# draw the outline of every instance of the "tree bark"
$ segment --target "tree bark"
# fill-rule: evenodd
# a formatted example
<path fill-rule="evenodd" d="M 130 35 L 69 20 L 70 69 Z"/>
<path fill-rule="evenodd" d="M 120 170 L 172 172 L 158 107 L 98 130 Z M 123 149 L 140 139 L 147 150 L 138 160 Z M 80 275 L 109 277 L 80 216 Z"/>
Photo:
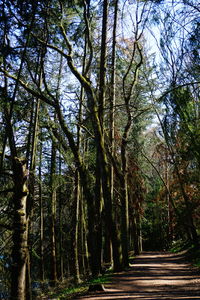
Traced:
<path fill-rule="evenodd" d="M 107 60 L 107 36 L 108 18 L 109 0 L 103 0 L 103 10 L 102 31 L 101 50 L 100 71 L 99 94 L 98 105 L 99 109 L 95 119 L 96 126 L 94 127 L 96 140 L 97 150 L 97 158 L 99 161 L 99 167 L 101 176 L 103 197 L 104 198 L 105 212 L 105 224 L 109 231 L 110 237 L 112 242 L 113 252 L 113 257 L 114 269 L 118 270 L 122 268 L 121 261 L 121 256 L 120 243 L 116 225 L 114 221 L 113 212 L 113 201 L 111 192 L 111 188 L 110 175 L 107 158 L 105 146 L 104 133 L 104 125 L 105 103 L 106 74 Z"/>
<path fill-rule="evenodd" d="M 103 200 L 102 185 L 100 169 L 100 160 L 97 152 L 96 167 L 95 174 L 96 178 L 95 187 L 95 228 L 96 242 L 97 240 L 96 247 L 96 251 L 95 249 L 97 260 L 97 268 L 99 273 L 101 272 L 102 264 L 102 212 Z"/>
<path fill-rule="evenodd" d="M 56 166 L 56 150 L 55 146 L 54 141 L 52 141 L 52 145 L 51 162 L 51 175 L 50 179 L 51 191 L 50 199 L 51 203 L 51 270 L 50 277 L 52 285 L 56 285 L 55 284 L 57 281 L 57 268 L 56 249 L 56 234 L 55 230 L 56 222 L 56 186 L 55 182 Z"/>
<path fill-rule="evenodd" d="M 129 219 L 128 196 L 128 165 L 127 148 L 129 136 L 132 125 L 132 114 L 130 106 L 131 97 L 134 89 L 137 83 L 139 69 L 143 62 L 142 50 L 139 45 L 139 41 L 140 35 L 138 37 L 138 30 L 139 20 L 136 25 L 135 40 L 133 48 L 132 56 L 129 65 L 125 74 L 123 78 L 123 89 L 124 101 L 126 112 L 127 118 L 124 129 L 122 137 L 121 148 L 121 154 L 122 174 L 120 182 L 121 182 L 121 235 L 122 241 L 123 263 L 125 267 L 129 267 L 129 253 L 128 255 L 129 247 Z M 131 82 L 128 82 L 128 86 L 126 83 L 130 74 L 130 71 L 133 65 L 134 59 L 138 53 L 140 59 L 136 65 L 134 70 L 133 79 L 131 77 Z"/>
<path fill-rule="evenodd" d="M 43 205 L 42 186 L 42 141 L 40 141 L 40 145 L 39 166 L 39 196 L 40 214 L 40 266 L 39 264 L 40 272 L 40 280 L 43 281 L 45 280 L 45 274 L 44 269 L 45 271 L 44 264 L 44 210 Z M 42 135 L 42 130 L 41 133 Z"/>
<path fill-rule="evenodd" d="M 100 65 L 99 84 L 99 94 L 98 103 L 99 119 L 101 124 L 102 130 L 103 133 L 104 129 L 104 125 L 105 103 L 106 76 L 107 62 L 107 44 L 108 18 L 109 0 L 104 0 L 103 3 L 103 14 L 102 25 L 101 46 Z"/>
<path fill-rule="evenodd" d="M 26 274 L 27 252 L 27 222 L 26 207 L 28 191 L 27 184 L 27 176 L 26 161 L 18 158 L 13 158 L 14 184 L 14 197 L 13 201 L 14 205 L 14 216 L 13 229 L 14 227 L 13 236 L 12 264 L 11 281 L 11 299 L 16 300 L 26 300 Z"/>
<path fill-rule="evenodd" d="M 112 156 L 114 157 L 115 149 L 115 118 L 116 90 L 116 33 L 117 29 L 118 13 L 118 0 L 116 0 L 114 6 L 114 19 L 112 37 L 112 51 L 111 66 L 112 64 L 111 73 L 111 77 L 110 98 L 110 109 L 109 113 L 110 123 L 110 130 L 109 134 L 110 142 L 110 151 Z M 112 258 L 110 238 L 106 231 L 105 242 L 106 259 L 108 263 L 109 258 L 111 263 Z M 111 196 L 111 200 L 114 206 L 114 169 L 112 163 L 110 165 L 110 182 Z"/>
<path fill-rule="evenodd" d="M 80 198 L 80 194 L 79 175 L 78 170 L 76 170 L 75 173 L 75 181 L 74 200 L 73 198 L 74 203 L 73 208 L 73 212 L 72 227 L 73 225 L 72 234 L 72 251 L 73 255 L 72 259 L 73 265 L 72 264 L 73 275 L 75 283 L 79 283 L 80 281 L 79 263 L 78 250 L 79 245 L 78 240 L 79 234 L 78 230 L 79 226 L 79 214 Z"/>
<path fill-rule="evenodd" d="M 127 167 L 127 161 L 126 146 L 125 146 L 127 142 L 125 139 L 123 143 L 122 141 L 122 149 L 121 153 L 122 167 L 123 176 L 121 178 L 121 228 L 121 236 L 122 244 L 123 264 L 126 268 L 127 267 L 129 266 L 129 253 L 128 255 L 129 247 L 129 237 L 128 239 L 129 231 L 129 217 L 128 196 L 128 185 L 127 178 L 128 174 Z"/>

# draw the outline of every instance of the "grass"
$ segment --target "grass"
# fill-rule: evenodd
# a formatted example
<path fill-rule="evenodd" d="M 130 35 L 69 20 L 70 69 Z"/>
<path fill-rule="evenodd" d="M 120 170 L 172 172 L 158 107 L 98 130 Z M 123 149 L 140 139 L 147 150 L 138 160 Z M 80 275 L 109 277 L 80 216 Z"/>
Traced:
<path fill-rule="evenodd" d="M 86 294 L 89 288 L 89 286 L 99 284 L 105 284 L 110 282 L 111 280 L 111 274 L 109 273 L 110 274 L 106 274 L 81 283 L 76 285 L 77 286 L 66 287 L 68 288 L 60 287 L 62 286 L 56 288 L 56 290 L 52 291 L 48 294 L 48 299 L 54 299 L 58 300 L 67 299 L 73 299 L 75 296 L 82 295 Z"/>
<path fill-rule="evenodd" d="M 64 299 L 73 299 L 71 298 L 80 294 L 84 294 L 86 293 L 88 289 L 86 285 L 77 285 L 77 286 L 69 288 L 63 288 L 60 290 L 55 292 L 50 295 L 49 294 L 50 299 L 55 299 L 59 300 Z"/>
<path fill-rule="evenodd" d="M 186 254 L 186 258 L 190 261 L 191 261 L 194 266 L 200 268 L 200 249 L 194 248 L 196 247 L 192 247 L 189 249 L 188 250 Z"/>
<path fill-rule="evenodd" d="M 170 248 L 170 252 L 175 253 L 177 253 L 185 250 L 185 258 L 192 263 L 193 266 L 200 268 L 200 249 L 196 247 L 192 244 L 188 242 L 184 242 L 180 240 L 179 240 L 175 242 L 174 243 L 171 249 Z"/>
<path fill-rule="evenodd" d="M 176 240 L 178 241 L 174 241 L 171 248 L 170 247 L 170 252 L 175 253 L 176 253 L 189 249 L 191 246 L 192 245 L 187 242 L 185 242 L 181 240 Z"/>

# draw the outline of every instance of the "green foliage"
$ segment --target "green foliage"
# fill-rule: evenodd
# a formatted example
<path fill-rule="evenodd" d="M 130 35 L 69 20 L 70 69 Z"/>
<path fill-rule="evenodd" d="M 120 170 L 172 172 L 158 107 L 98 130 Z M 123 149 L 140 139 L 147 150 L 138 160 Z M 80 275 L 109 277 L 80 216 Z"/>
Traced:
<path fill-rule="evenodd" d="M 78 295 L 83 294 L 88 291 L 88 287 L 84 285 L 80 285 L 76 287 L 72 287 L 70 288 L 64 289 L 61 291 L 57 293 L 52 293 L 54 294 L 49 295 L 50 299 L 55 299 L 55 296 L 57 300 L 62 299 L 73 299 L 73 297 Z"/>
<path fill-rule="evenodd" d="M 79 296 L 77 295 L 82 295 L 86 293 L 91 285 L 101 284 L 105 284 L 110 282 L 111 280 L 111 274 L 107 274 L 91 279 L 82 283 L 65 288 L 62 287 L 63 285 L 59 287 L 57 287 L 56 291 L 50 291 L 49 294 L 50 300 L 51 298 L 56 299 L 74 299 L 72 298 Z"/>
<path fill-rule="evenodd" d="M 165 250 L 169 248 L 169 244 L 170 242 L 168 238 L 168 222 L 167 218 L 168 212 L 167 206 L 162 203 L 157 203 L 154 201 L 148 201 L 147 203 L 146 201 L 146 206 L 144 214 L 144 217 L 142 221 L 143 243 L 144 250 L 149 251 L 161 251 Z"/>
<path fill-rule="evenodd" d="M 87 284 L 91 285 L 100 284 L 105 284 L 110 282 L 112 274 L 113 273 L 109 272 L 96 278 L 94 278 L 88 281 Z"/>
<path fill-rule="evenodd" d="M 183 251 L 184 251 L 184 255 L 186 259 L 190 261 L 194 266 L 200 268 L 200 249 L 199 249 L 189 242 L 187 241 L 183 241 L 182 239 L 180 240 L 174 241 L 172 246 L 170 250 L 173 253 L 177 253 Z"/>
<path fill-rule="evenodd" d="M 193 246 L 195 245 L 191 245 L 186 253 L 186 255 L 187 259 L 191 261 L 194 266 L 199 268 L 200 270 L 200 249 L 199 249 L 195 247 Z"/>
<path fill-rule="evenodd" d="M 175 253 L 182 252 L 180 251 L 186 250 L 190 247 L 190 243 L 188 241 L 184 241 L 181 239 L 175 241 L 174 242 L 173 240 L 172 245 L 170 249 L 169 248 L 170 252 Z"/>

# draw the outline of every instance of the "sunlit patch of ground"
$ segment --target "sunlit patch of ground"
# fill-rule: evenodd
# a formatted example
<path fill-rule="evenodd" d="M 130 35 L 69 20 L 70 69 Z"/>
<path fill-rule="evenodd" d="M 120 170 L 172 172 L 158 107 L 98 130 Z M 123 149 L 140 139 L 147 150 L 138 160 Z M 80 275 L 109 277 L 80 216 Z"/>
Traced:
<path fill-rule="evenodd" d="M 105 291 L 100 293 L 92 294 L 79 298 L 79 300 L 84 299 L 95 300 L 118 299 L 153 300 L 182 300 L 186 299 L 191 300 L 196 299 L 200 299 L 200 275 L 197 270 L 193 269 L 185 262 L 180 254 L 147 253 L 138 257 L 131 266 L 130 271 L 114 274 L 112 283 L 105 286 Z"/>

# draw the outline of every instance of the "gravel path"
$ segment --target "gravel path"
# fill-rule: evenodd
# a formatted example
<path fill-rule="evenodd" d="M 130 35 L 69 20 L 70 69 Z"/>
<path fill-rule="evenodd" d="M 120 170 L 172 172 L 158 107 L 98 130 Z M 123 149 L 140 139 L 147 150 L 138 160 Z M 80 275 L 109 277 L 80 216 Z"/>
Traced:
<path fill-rule="evenodd" d="M 196 269 L 191 267 L 184 259 L 183 255 L 179 254 L 153 253 L 148 252 L 135 259 L 134 260 L 129 271 L 119 273 L 114 275 L 111 283 L 105 285 L 105 291 L 90 294 L 76 299 L 83 300 L 88 299 L 92 300 L 123 299 L 148 300 L 181 300 L 186 299 L 191 300 L 196 299 L 200 299 L 200 273 Z"/>

